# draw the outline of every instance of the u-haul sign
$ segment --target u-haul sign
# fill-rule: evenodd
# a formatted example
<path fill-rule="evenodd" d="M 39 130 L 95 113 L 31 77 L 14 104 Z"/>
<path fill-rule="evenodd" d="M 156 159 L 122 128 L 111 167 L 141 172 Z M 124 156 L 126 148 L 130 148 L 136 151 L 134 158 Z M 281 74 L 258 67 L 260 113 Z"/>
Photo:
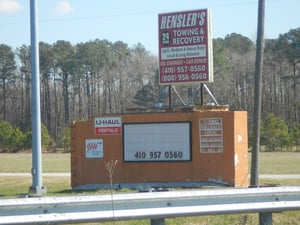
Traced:
<path fill-rule="evenodd" d="M 95 134 L 100 135 L 108 135 L 117 134 L 121 134 L 122 128 L 122 124 L 121 117 L 97 117 L 99 118 L 95 118 L 95 125 L 94 123 L 95 130 Z"/>

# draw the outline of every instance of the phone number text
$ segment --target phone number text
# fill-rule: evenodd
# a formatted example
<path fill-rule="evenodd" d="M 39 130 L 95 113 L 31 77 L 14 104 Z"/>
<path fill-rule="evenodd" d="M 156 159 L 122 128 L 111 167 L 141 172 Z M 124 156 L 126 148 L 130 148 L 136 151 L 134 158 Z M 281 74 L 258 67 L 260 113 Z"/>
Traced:
<path fill-rule="evenodd" d="M 142 151 L 138 151 L 134 153 L 134 159 L 131 160 L 136 161 L 167 161 L 186 160 L 190 160 L 185 157 L 183 152 L 181 151 L 154 151 L 148 152 Z"/>

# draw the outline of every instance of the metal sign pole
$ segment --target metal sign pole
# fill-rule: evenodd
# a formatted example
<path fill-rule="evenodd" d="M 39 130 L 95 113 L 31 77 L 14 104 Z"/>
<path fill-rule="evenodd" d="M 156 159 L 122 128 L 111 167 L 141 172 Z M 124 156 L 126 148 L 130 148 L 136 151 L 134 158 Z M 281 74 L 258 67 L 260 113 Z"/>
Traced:
<path fill-rule="evenodd" d="M 168 92 L 169 98 L 169 108 L 172 108 L 172 87 L 173 86 L 169 85 L 169 94 Z"/>
<path fill-rule="evenodd" d="M 39 68 L 39 48 L 37 34 L 37 7 L 36 0 L 30 0 L 30 18 L 31 40 L 31 59 L 32 81 L 32 171 L 31 169 L 32 177 L 32 185 L 29 189 L 30 194 L 38 195 L 42 195 L 46 193 L 46 188 L 42 186 L 42 172 L 41 167 L 42 169 L 41 156 L 41 130 L 40 95 L 40 91 Z"/>

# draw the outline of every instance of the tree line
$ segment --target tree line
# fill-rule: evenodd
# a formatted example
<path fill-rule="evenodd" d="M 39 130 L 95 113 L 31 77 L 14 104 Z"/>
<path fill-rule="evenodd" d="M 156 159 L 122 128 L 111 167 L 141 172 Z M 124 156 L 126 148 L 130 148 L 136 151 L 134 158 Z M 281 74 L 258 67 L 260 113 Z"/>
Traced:
<path fill-rule="evenodd" d="M 110 113 L 124 113 L 129 108 L 151 107 L 158 103 L 168 104 L 165 87 L 158 84 L 158 57 L 148 52 L 144 46 L 139 43 L 132 47 L 121 41 L 113 42 L 98 39 L 73 45 L 68 41 L 60 40 L 52 44 L 41 42 L 39 44 L 40 61 L 41 115 L 42 122 L 52 139 L 53 145 L 57 145 L 62 134 L 72 121 L 85 120 L 94 115 L 100 115 Z M 276 39 L 269 39 L 265 40 L 264 52 L 262 114 L 263 122 L 270 115 L 282 119 L 290 131 L 299 124 L 300 102 L 299 89 L 300 75 L 299 71 L 300 57 L 300 27 L 281 35 Z M 229 105 L 231 110 L 248 110 L 249 124 L 250 129 L 252 122 L 254 87 L 254 77 L 255 43 L 248 38 L 236 33 L 232 33 L 223 38 L 213 39 L 214 73 L 214 82 L 207 85 L 221 105 Z M 5 44 L 0 44 L 0 120 L 9 122 L 15 130 L 17 128 L 26 133 L 31 130 L 31 75 L 30 46 L 24 45 L 15 49 Z M 188 99 L 193 93 L 197 93 L 197 85 L 176 87 L 176 93 L 172 92 L 172 107 L 183 105 L 177 93 L 184 99 Z M 202 103 L 200 94 L 196 94 L 192 101 L 187 104 L 198 105 Z M 208 94 L 204 94 L 204 104 L 209 104 L 211 100 Z"/>

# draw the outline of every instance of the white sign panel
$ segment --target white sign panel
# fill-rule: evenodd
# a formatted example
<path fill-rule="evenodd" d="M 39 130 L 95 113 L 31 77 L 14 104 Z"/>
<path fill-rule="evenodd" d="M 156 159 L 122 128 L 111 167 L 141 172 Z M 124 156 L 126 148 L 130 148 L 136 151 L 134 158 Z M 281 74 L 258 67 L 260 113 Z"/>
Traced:
<path fill-rule="evenodd" d="M 223 153 L 223 131 L 222 118 L 205 118 L 199 120 L 200 136 L 200 152 L 203 153 Z"/>
<path fill-rule="evenodd" d="M 133 162 L 137 161 L 138 162 L 149 161 L 147 162 L 158 161 L 187 161 L 191 160 L 191 139 L 190 122 L 174 122 L 172 123 L 160 123 L 128 124 L 124 124 L 123 132 L 124 136 L 124 147 L 123 145 L 124 153 L 124 161 Z"/>
<path fill-rule="evenodd" d="M 100 118 L 95 118 L 95 125 L 94 123 L 95 129 L 95 134 L 100 135 L 108 135 L 117 134 L 121 134 L 122 128 L 121 130 L 122 126 L 121 117 L 98 117 Z"/>
<path fill-rule="evenodd" d="M 85 148 L 86 158 L 103 158 L 103 140 L 101 139 L 86 139 L 85 142 Z"/>

